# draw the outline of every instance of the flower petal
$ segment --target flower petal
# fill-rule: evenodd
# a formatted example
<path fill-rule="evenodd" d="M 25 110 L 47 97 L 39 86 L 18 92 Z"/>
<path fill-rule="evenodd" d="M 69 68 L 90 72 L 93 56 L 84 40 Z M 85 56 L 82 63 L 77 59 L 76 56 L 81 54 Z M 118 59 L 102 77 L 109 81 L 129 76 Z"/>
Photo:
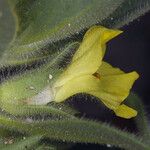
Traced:
<path fill-rule="evenodd" d="M 107 76 L 120 74 L 124 74 L 124 72 L 118 68 L 112 67 L 109 63 L 102 61 L 102 63 L 98 70 L 97 69 L 97 73 L 101 74 L 99 75 L 102 76 Z"/>
<path fill-rule="evenodd" d="M 138 77 L 137 73 L 135 72 L 131 72 L 131 73 L 119 75 L 110 76 L 102 77 L 99 79 L 94 76 L 90 75 L 87 75 L 75 78 L 67 82 L 63 86 L 59 87 L 54 87 L 54 93 L 55 97 L 54 100 L 58 102 L 64 101 L 64 100 L 73 95 L 79 93 L 87 93 L 95 96 L 102 100 L 105 105 L 111 109 L 114 109 L 119 106 L 122 101 L 127 97 L 132 86 L 134 82 Z"/>
<path fill-rule="evenodd" d="M 118 116 L 124 118 L 129 119 L 136 116 L 137 115 L 137 111 L 123 104 L 121 105 L 116 109 L 114 111 L 117 117 Z"/>
<path fill-rule="evenodd" d="M 111 65 L 106 62 L 103 61 L 101 66 L 100 67 L 97 72 L 101 75 L 100 76 L 101 84 L 100 83 L 101 91 L 99 97 L 101 97 L 101 99 L 105 104 L 105 105 L 111 109 L 115 109 L 115 108 L 117 105 L 111 105 L 113 104 L 109 102 L 118 102 L 118 105 L 128 96 L 130 90 L 134 82 L 139 76 L 136 72 L 126 73 L 125 73 L 121 70 L 119 68 L 115 68 L 111 66 Z"/>
<path fill-rule="evenodd" d="M 138 77 L 138 74 L 136 72 L 132 72 L 130 73 L 122 74 L 106 76 L 101 76 L 100 80 L 99 89 L 100 89 L 99 92 L 95 93 L 92 94 L 94 94 L 102 100 L 105 105 L 111 109 L 115 109 L 116 107 L 120 105 L 121 102 L 129 95 L 130 89 L 131 89 L 134 82 Z"/>
<path fill-rule="evenodd" d="M 65 101 L 65 100 L 71 96 L 76 94 L 79 93 L 85 93 L 92 94 L 93 91 L 99 91 L 99 86 L 100 80 L 95 77 L 91 75 L 87 75 L 79 77 L 78 77 L 71 80 L 67 82 L 63 86 L 59 87 L 55 87 L 54 89 L 54 93 L 55 97 L 54 96 L 54 101 L 59 102 Z"/>
<path fill-rule="evenodd" d="M 107 41 L 121 33 L 121 31 L 117 30 L 112 30 L 99 26 L 94 26 L 87 31 L 79 48 L 74 55 L 74 56 L 71 63 L 61 76 L 57 81 L 54 86 L 56 87 L 61 86 L 66 82 L 78 76 L 92 74 L 96 72 L 100 66 L 101 65 L 102 57 L 103 57 L 106 45 L 105 45 Z"/>
<path fill-rule="evenodd" d="M 98 98 L 109 108 L 115 111 L 116 114 L 125 118 L 134 116 L 136 113 L 130 109 L 130 114 L 121 114 L 121 108 L 124 108 L 125 110 L 125 106 L 123 105 L 120 106 L 121 102 L 127 97 L 132 86 L 134 82 L 138 77 L 138 74 L 135 72 L 131 72 L 131 73 L 115 75 L 101 77 L 99 80 L 97 77 L 90 75 L 81 76 L 73 79 L 67 82 L 67 83 L 60 87 L 55 87 L 54 90 L 55 95 L 54 100 L 57 102 L 61 102 L 65 100 L 71 96 L 76 94 L 79 93 L 85 93 L 90 94 Z"/>
<path fill-rule="evenodd" d="M 123 32 L 119 30 L 110 29 L 100 26 L 94 26 L 92 27 L 88 30 L 84 36 L 83 41 L 80 47 L 77 51 L 73 58 L 73 61 L 79 58 L 83 55 L 89 50 L 90 50 L 90 47 L 95 44 L 96 41 L 98 40 L 98 41 L 101 45 L 103 48 L 102 47 L 103 54 L 104 56 L 104 50 L 107 48 L 105 47 L 107 42 L 117 36 Z"/>

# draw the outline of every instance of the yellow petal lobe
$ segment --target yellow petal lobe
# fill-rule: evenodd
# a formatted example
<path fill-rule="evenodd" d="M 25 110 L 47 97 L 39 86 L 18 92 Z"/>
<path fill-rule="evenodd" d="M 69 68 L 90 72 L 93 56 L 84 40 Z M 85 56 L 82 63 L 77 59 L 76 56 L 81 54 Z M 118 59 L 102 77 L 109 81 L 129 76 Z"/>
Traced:
<path fill-rule="evenodd" d="M 114 111 L 117 117 L 118 116 L 124 118 L 129 119 L 136 116 L 137 115 L 137 111 L 123 104 L 121 105 L 116 109 Z"/>
<path fill-rule="evenodd" d="M 136 72 L 132 72 L 130 73 L 126 73 L 119 75 L 102 76 L 100 80 L 101 81 L 99 86 L 101 90 L 99 91 L 99 95 L 101 95 L 102 99 L 109 99 L 113 101 L 116 101 L 121 103 L 129 94 L 131 87 L 132 89 L 133 84 L 138 77 L 138 74 Z"/>
<path fill-rule="evenodd" d="M 97 73 L 98 73 L 102 76 L 106 76 L 115 75 L 124 74 L 124 72 L 118 68 L 114 67 L 108 63 L 104 61 L 102 61 L 102 63 L 98 70 L 97 69 Z"/>

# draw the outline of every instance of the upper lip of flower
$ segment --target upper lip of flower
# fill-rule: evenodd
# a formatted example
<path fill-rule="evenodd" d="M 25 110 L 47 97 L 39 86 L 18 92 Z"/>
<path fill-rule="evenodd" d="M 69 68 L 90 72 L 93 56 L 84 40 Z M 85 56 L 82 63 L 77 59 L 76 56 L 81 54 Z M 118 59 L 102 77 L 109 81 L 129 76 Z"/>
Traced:
<path fill-rule="evenodd" d="M 106 47 L 105 44 L 111 39 L 122 33 L 122 31 L 118 30 L 111 30 L 104 27 L 98 26 L 93 26 L 93 27 L 89 29 L 86 33 L 80 46 L 74 55 L 74 56 L 70 65 L 64 72 L 54 85 L 54 87 L 58 87 L 62 85 L 66 82 L 70 80 L 75 77 L 83 75 L 92 74 L 96 73 L 96 72 L 101 65 L 103 56 L 104 56 L 105 51 Z"/>
<path fill-rule="evenodd" d="M 134 82 L 138 78 L 138 74 L 135 72 L 125 74 L 124 72 L 119 69 L 113 67 L 107 63 L 102 61 L 105 51 L 106 47 L 106 43 L 111 39 L 123 32 L 121 31 L 108 29 L 104 27 L 98 26 L 94 26 L 87 31 L 85 35 L 81 44 L 75 54 L 70 64 L 55 83 L 54 85 L 55 99 L 56 102 L 60 102 L 75 94 L 84 92 L 95 96 L 102 100 L 102 102 L 116 113 L 116 115 L 126 118 L 130 118 L 136 115 L 137 113 L 136 111 L 123 104 L 121 104 L 128 95 L 131 88 Z"/>

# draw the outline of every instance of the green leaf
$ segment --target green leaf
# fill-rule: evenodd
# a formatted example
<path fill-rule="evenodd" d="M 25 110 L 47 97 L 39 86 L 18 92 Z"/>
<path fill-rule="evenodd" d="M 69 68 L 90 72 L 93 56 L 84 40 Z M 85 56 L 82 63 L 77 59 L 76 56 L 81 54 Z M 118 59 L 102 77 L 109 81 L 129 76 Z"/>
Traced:
<path fill-rule="evenodd" d="M 5 128 L 1 127 L 0 128 L 0 139 L 3 137 L 10 135 L 10 131 Z"/>
<path fill-rule="evenodd" d="M 36 150 L 60 150 L 62 149 L 58 149 L 57 146 L 53 145 L 48 145 L 50 146 L 44 145 L 40 145 L 42 146 L 38 146 L 37 145 Z M 65 149 L 64 148 L 64 150 L 65 150 Z"/>
<path fill-rule="evenodd" d="M 8 104 L 3 105 L 3 110 L 7 111 L 5 112 L 12 114 L 10 115 L 15 115 L 17 117 L 23 117 L 36 116 L 40 116 L 38 117 L 46 115 L 48 116 L 49 115 L 51 119 L 68 118 L 76 118 L 70 113 L 71 109 L 71 108 L 64 107 L 67 108 L 65 111 L 58 108 L 56 108 L 52 106 L 41 106 L 31 105 L 33 106 L 27 105 L 29 106 L 25 105 L 19 105 L 15 104 L 17 105 L 10 103 L 6 103 Z M 72 112 L 74 111 L 75 112 L 73 109 Z M 60 108 L 62 108 L 61 106 Z"/>
<path fill-rule="evenodd" d="M 91 121 L 87 120 L 79 119 L 71 120 L 73 119 L 67 120 L 52 121 L 38 122 L 28 123 L 15 120 L 11 120 L 5 117 L 0 116 L 0 125 L 6 127 L 11 130 L 15 130 L 29 134 L 35 135 L 39 135 L 39 134 L 49 138 L 53 140 L 63 141 L 77 143 L 85 143 L 106 144 L 112 144 L 110 145 L 130 150 L 149 150 L 150 146 L 146 145 L 142 139 L 141 141 L 141 137 L 134 136 L 133 134 L 122 131 L 113 127 L 111 127 L 105 123 Z"/>
<path fill-rule="evenodd" d="M 37 145 L 39 141 L 42 137 L 43 136 L 37 135 L 35 136 L 28 137 L 25 139 L 21 139 L 14 143 L 15 144 L 5 145 L 0 145 L 1 150 L 29 150 Z"/>
<path fill-rule="evenodd" d="M 71 106 L 68 104 L 62 102 L 62 103 L 51 102 L 47 105 L 52 107 L 54 107 L 52 108 L 58 109 L 67 113 L 73 116 L 77 114 L 78 113 L 80 113 L 72 106 Z"/>
<path fill-rule="evenodd" d="M 65 38 L 90 26 L 99 22 L 110 15 L 123 1 L 121 0 L 100 0 L 102 1 L 96 0 L 88 0 L 90 1 L 82 0 L 70 1 L 66 0 L 60 1 L 62 0 L 50 0 L 52 1 L 46 0 L 41 1 L 39 0 L 34 1 L 32 0 L 27 1 L 25 0 L 18 0 L 14 8 L 18 17 L 18 28 L 17 32 L 18 38 L 17 37 L 18 42 L 21 42 L 21 44 L 29 44 L 33 42 L 37 42 L 42 40 L 47 39 L 52 42 L 60 40 Z"/>
<path fill-rule="evenodd" d="M 13 10 L 17 17 L 16 22 L 17 20 L 17 29 L 16 38 L 11 45 L 4 54 L 1 61 L 1 66 L 13 65 L 27 63 L 47 57 L 48 51 L 52 51 L 51 48 L 47 48 L 47 45 L 57 41 L 62 40 L 75 34 L 77 34 L 82 30 L 91 26 L 101 21 L 107 17 L 124 1 L 122 0 L 75 0 L 77 1 L 71 0 L 72 1 L 64 0 L 56 0 L 58 1 L 52 0 L 27 0 L 29 1 L 23 0 L 17 0 L 13 1 L 9 0 L 9 2 Z"/>
<path fill-rule="evenodd" d="M 7 0 L 0 0 L 0 57 L 1 59 L 2 54 L 6 48 L 7 48 L 10 41 L 12 40 L 15 29 L 15 27 L 13 17 L 11 12 L 6 1 Z"/>
<path fill-rule="evenodd" d="M 144 106 L 141 100 L 136 94 L 132 93 L 131 93 L 127 99 L 127 103 L 132 107 L 136 109 L 138 112 L 137 118 L 136 116 L 135 118 L 136 126 L 137 126 L 139 134 L 143 137 L 144 141 L 148 143 L 150 146 L 150 128 L 148 119 L 146 113 Z"/>
<path fill-rule="evenodd" d="M 100 0 L 88 0 L 90 1 L 82 0 L 71 1 L 66 0 L 62 1 L 60 0 L 56 1 L 52 0 L 51 1 L 45 0 L 42 1 L 38 0 L 35 1 L 31 0 L 8 0 L 13 11 L 15 13 L 16 19 L 17 30 L 16 31 L 16 38 L 5 52 L 0 62 L 1 67 L 11 65 L 21 64 L 28 63 L 46 58 L 51 54 L 56 52 L 55 50 L 51 49 L 52 43 L 66 38 L 78 33 L 82 30 L 98 23 L 108 27 L 119 28 L 127 24 L 150 10 L 150 4 L 149 0 Z M 55 45 L 60 46 L 56 42 Z"/>
<path fill-rule="evenodd" d="M 120 28 L 124 26 L 125 25 L 127 25 L 134 20 L 143 15 L 150 10 L 150 1 L 148 0 L 125 0 L 120 7 L 119 7 L 106 19 L 102 22 L 103 25 L 111 28 Z"/>

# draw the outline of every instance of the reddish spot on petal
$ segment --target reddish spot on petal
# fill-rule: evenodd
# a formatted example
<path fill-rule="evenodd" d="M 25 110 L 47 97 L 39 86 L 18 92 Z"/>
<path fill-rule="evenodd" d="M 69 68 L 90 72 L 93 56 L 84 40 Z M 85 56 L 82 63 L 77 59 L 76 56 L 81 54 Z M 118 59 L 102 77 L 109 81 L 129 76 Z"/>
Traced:
<path fill-rule="evenodd" d="M 93 76 L 94 76 L 99 79 L 100 79 L 100 74 L 96 72 L 96 73 L 93 74 Z"/>

